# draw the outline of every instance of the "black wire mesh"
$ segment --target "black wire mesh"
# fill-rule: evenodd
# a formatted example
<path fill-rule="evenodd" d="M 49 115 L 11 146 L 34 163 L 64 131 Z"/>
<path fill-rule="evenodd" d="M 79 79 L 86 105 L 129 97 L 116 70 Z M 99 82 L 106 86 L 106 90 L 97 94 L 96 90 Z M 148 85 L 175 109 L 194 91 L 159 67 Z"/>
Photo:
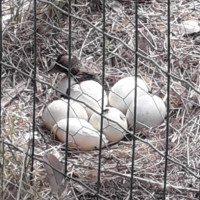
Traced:
<path fill-rule="evenodd" d="M 55 198 L 68 199 L 174 199 L 182 198 L 199 199 L 199 156 L 198 152 L 199 116 L 199 84 L 200 80 L 199 73 L 200 66 L 198 54 L 199 46 L 195 45 L 200 31 L 195 21 L 192 27 L 192 33 L 183 32 L 194 22 L 190 21 L 183 29 L 177 30 L 171 25 L 175 22 L 182 27 L 177 14 L 188 19 L 179 9 L 180 13 L 176 13 L 176 6 L 188 9 L 189 1 L 178 5 L 176 1 L 161 2 L 157 1 L 102 1 L 98 0 L 84 1 L 55 1 L 36 0 L 23 2 L 7 1 L 1 1 L 0 29 L 1 93 L 1 122 L 0 126 L 1 140 L 1 195 L 3 199 L 51 199 Z M 107 94 L 112 92 L 112 86 L 118 81 L 130 75 L 134 77 L 135 88 L 124 97 L 119 96 L 124 92 L 126 87 L 122 88 L 118 96 L 125 104 L 130 94 L 134 93 L 133 125 L 132 130 L 127 128 L 107 116 L 110 110 L 104 108 L 107 104 Z M 159 96 L 166 101 L 167 114 L 164 123 L 154 128 L 148 126 L 138 120 L 139 104 L 138 96 L 141 89 L 138 77 L 146 81 L 151 89 L 151 93 Z M 62 69 L 67 75 L 67 79 L 59 74 L 47 75 L 46 71 L 59 54 L 67 54 L 63 59 L 67 58 L 67 71 Z M 73 102 L 81 103 L 90 115 L 87 120 L 79 119 L 73 126 L 82 126 L 76 130 L 70 124 L 72 114 L 78 112 L 72 106 Z M 91 151 L 82 150 L 79 142 L 87 143 L 90 138 L 77 139 L 78 135 L 84 134 L 88 131 L 93 134 L 93 141 L 97 142 Z M 123 138 L 119 141 L 109 142 L 105 135 L 105 128 L 113 127 L 119 132 L 123 132 Z M 50 102 L 60 100 L 64 102 L 60 111 L 65 117 L 58 121 L 51 111 Z M 88 82 L 95 87 L 94 94 L 101 87 L 99 100 L 89 93 L 92 89 L 84 90 L 82 83 L 86 80 L 90 81 L 94 79 L 98 83 Z M 50 126 L 49 131 L 44 125 L 44 119 L 43 115 L 45 108 L 56 123 Z M 93 112 L 99 115 L 99 127 L 88 126 Z M 192 15 L 196 20 L 200 8 L 200 4 L 196 1 Z M 69 84 L 63 89 L 58 87 L 60 80 Z M 57 133 L 64 134 L 64 143 L 59 142 Z M 137 124 L 143 125 L 143 129 L 138 131 Z M 3 18 L 9 14 L 7 21 Z M 62 64 L 58 58 L 57 65 Z M 194 44 L 191 48 L 187 43 Z M 127 116 L 121 113 L 122 118 Z M 131 80 L 126 86 L 131 85 Z M 66 99 L 61 99 L 60 94 Z M 92 105 L 95 100 L 97 105 Z"/>

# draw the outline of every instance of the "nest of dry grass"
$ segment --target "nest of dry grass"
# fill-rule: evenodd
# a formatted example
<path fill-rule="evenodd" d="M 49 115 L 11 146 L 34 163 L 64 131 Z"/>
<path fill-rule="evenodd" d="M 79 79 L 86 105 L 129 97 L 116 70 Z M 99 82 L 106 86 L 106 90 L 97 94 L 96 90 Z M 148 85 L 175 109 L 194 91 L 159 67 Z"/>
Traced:
<path fill-rule="evenodd" d="M 41 118 L 42 112 L 47 103 L 57 98 L 55 90 L 56 83 L 61 79 L 61 75 L 53 76 L 46 73 L 47 69 L 60 53 L 68 53 L 68 5 L 62 1 L 51 1 L 39 0 L 37 6 L 37 79 L 35 125 L 34 164 L 33 173 L 31 173 L 31 165 L 33 109 L 33 88 L 34 62 L 33 39 L 34 28 L 33 5 L 28 1 L 23 3 L 18 7 L 11 1 L 4 2 L 3 6 L 4 10 L 3 15 L 8 15 L 12 12 L 12 18 L 3 25 L 3 62 L 1 85 L 2 83 L 2 132 L 1 147 L 2 185 L 1 190 L 3 199 L 94 199 L 94 194 L 97 188 L 98 151 L 87 152 L 73 151 L 68 153 L 68 177 L 62 198 L 58 196 L 59 191 L 54 191 L 50 182 L 50 175 L 44 166 L 48 159 L 44 156 L 48 154 L 54 155 L 60 162 L 56 162 L 54 167 L 64 163 L 65 155 L 63 144 L 55 141 L 44 127 Z M 200 3 L 188 1 L 181 2 L 174 0 L 171 4 L 171 29 L 173 33 L 171 37 L 171 62 L 170 107 L 169 120 L 170 124 L 169 135 L 169 147 L 167 186 L 167 199 L 199 199 L 199 172 L 200 94 L 200 63 L 199 58 L 200 46 L 196 42 L 200 33 L 188 35 L 179 34 L 174 30 L 183 20 L 198 20 L 200 8 Z M 139 46 L 138 75 L 147 82 L 152 93 L 166 99 L 167 89 L 167 4 L 157 0 L 139 2 Z M 134 75 L 135 22 L 134 15 L 134 4 L 129 1 L 110 1 L 106 2 L 106 51 L 105 74 L 107 92 L 117 80 L 130 74 Z M 166 124 L 164 123 L 159 127 L 152 129 L 145 129 L 136 136 L 136 141 L 134 167 L 134 199 L 161 199 L 163 190 L 165 159 Z M 99 71 L 94 79 L 100 82 L 102 77 L 102 5 L 101 1 L 89 0 L 72 1 L 72 40 L 71 45 L 72 55 L 79 57 L 86 69 L 90 70 L 94 65 Z M 127 139 L 102 150 L 100 195 L 105 199 L 128 199 L 129 195 L 132 157 L 132 141 Z M 76 77 L 79 81 L 84 80 L 84 76 Z"/>

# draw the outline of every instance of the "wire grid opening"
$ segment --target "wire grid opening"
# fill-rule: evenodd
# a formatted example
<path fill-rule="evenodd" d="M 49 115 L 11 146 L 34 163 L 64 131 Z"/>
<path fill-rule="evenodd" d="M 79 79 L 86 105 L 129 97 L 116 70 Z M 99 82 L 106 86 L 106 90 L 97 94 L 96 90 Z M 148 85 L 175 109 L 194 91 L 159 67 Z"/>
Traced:
<path fill-rule="evenodd" d="M 1 153 L 0 161 L 1 167 L 1 195 L 3 199 L 53 199 L 57 198 L 66 199 L 174 199 L 199 199 L 199 118 L 200 92 L 199 34 L 198 15 L 200 7 L 200 3 L 187 1 L 183 2 L 170 1 L 162 2 L 154 0 L 148 1 L 102 1 L 98 0 L 70 1 L 13 1 L 1 1 L 0 51 L 1 71 Z M 128 76 L 139 77 L 147 83 L 149 92 L 162 98 L 165 102 L 167 109 L 167 116 L 161 125 L 154 127 L 145 126 L 142 130 L 136 130 L 136 126 L 129 130 L 108 117 L 105 107 L 109 98 L 109 94 L 114 84 Z M 48 130 L 44 125 L 42 114 L 51 102 L 61 99 L 60 93 L 65 100 L 67 109 L 61 109 L 63 116 L 61 129 L 66 142 L 72 135 L 70 124 L 71 106 L 74 101 L 80 103 L 83 108 L 87 107 L 90 113 L 99 113 L 98 130 L 94 129 L 99 137 L 93 137 L 96 143 L 94 150 L 84 151 L 77 147 L 77 142 L 73 137 L 72 142 L 76 145 L 71 148 L 70 144 L 60 142 L 55 136 L 54 130 L 58 130 L 60 121 L 54 124 L 54 129 Z M 47 74 L 50 65 L 56 61 L 58 56 L 67 53 L 68 64 L 66 72 L 68 79 L 62 74 Z M 116 130 L 123 130 L 124 137 L 119 142 L 106 142 L 104 131 L 108 127 L 112 128 L 112 124 L 119 126 Z M 87 81 L 96 81 L 100 86 L 100 97 L 96 86 L 97 97 L 89 91 L 78 86 Z M 93 130 L 89 121 L 89 115 L 86 127 L 77 129 L 73 136 Z M 58 87 L 63 77 L 70 86 L 63 89 Z M 135 97 L 139 94 L 139 87 L 132 91 Z M 141 110 L 132 109 L 133 116 Z M 103 119 L 109 120 L 108 125 L 104 126 Z M 79 60 L 77 69 L 73 60 Z M 135 104 L 139 104 L 138 99 L 133 97 Z M 135 85 L 139 84 L 138 79 L 134 79 Z M 139 123 L 136 117 L 133 124 Z M 126 89 L 122 88 L 118 96 Z M 89 82 L 91 87 L 95 82 Z M 122 102 L 127 103 L 123 97 Z"/>

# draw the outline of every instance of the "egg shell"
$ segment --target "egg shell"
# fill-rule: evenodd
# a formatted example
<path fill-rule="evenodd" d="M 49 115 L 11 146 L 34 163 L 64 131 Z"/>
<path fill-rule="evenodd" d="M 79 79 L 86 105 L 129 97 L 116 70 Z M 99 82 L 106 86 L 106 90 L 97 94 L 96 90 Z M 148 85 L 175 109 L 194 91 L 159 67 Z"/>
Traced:
<path fill-rule="evenodd" d="M 150 127 L 155 127 L 159 125 L 163 122 L 166 115 L 166 107 L 162 99 L 159 97 L 155 95 L 154 96 L 150 94 L 148 94 L 138 97 L 137 102 L 136 110 L 137 114 L 136 121 L 137 119 L 136 128 L 137 130 L 141 130 L 145 127 L 147 126 Z M 126 117 L 128 124 L 129 128 L 131 129 L 133 128 L 134 116 L 134 102 L 132 102 L 127 112 Z"/>
<path fill-rule="evenodd" d="M 100 138 L 100 134 L 90 123 L 85 120 L 76 118 L 69 118 L 69 132 L 68 139 L 69 143 L 69 148 L 78 148 L 81 150 L 86 150 L 84 151 L 92 150 L 99 147 Z M 66 141 L 66 135 L 67 119 L 62 119 L 56 123 L 52 129 L 52 131 L 57 137 L 60 141 L 65 143 Z M 105 137 L 106 136 L 102 135 L 102 147 L 104 147 L 108 142 Z"/>
<path fill-rule="evenodd" d="M 48 105 L 47 106 L 44 110 L 42 116 L 43 121 L 46 127 L 50 130 L 56 122 L 67 117 L 68 105 L 68 100 L 62 99 L 58 100 L 55 100 Z M 86 120 L 88 120 L 88 115 L 85 109 L 80 103 L 70 100 L 70 108 L 69 117 L 85 119 Z"/>
<path fill-rule="evenodd" d="M 115 83 L 113 87 L 112 87 L 108 97 L 109 105 L 118 109 L 125 114 L 126 114 L 128 108 L 130 104 L 134 101 L 135 91 L 135 77 L 129 76 L 131 77 L 126 77 L 122 79 Z M 142 79 L 138 78 L 137 79 L 137 95 L 138 97 L 144 95 L 148 92 L 148 88 L 146 84 Z"/>
<path fill-rule="evenodd" d="M 127 129 L 127 123 L 125 115 L 122 112 L 115 108 L 111 107 L 106 107 L 104 111 L 104 112 L 103 116 L 107 117 L 103 119 L 103 132 L 108 140 L 111 142 L 117 142 L 119 141 L 125 136 L 126 132 L 120 127 L 122 127 L 125 129 Z M 93 126 L 95 128 L 100 131 L 101 121 L 101 117 L 99 114 L 95 113 L 94 112 L 89 121 Z M 107 118 L 109 119 L 106 119 Z M 111 120 L 113 121 L 110 121 Z"/>

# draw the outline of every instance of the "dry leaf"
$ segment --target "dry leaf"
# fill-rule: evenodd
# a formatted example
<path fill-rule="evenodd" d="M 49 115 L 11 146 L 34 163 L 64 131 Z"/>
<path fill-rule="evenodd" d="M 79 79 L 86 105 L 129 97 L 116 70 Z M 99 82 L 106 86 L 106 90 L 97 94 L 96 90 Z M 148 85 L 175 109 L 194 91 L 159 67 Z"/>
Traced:
<path fill-rule="evenodd" d="M 175 25 L 172 27 L 172 31 L 175 35 L 179 34 L 177 35 L 188 35 L 200 32 L 200 26 L 198 21 L 196 20 L 186 20 L 188 21 L 183 21 L 181 24 Z"/>
<path fill-rule="evenodd" d="M 195 33 L 200 32 L 200 28 L 199 23 L 197 20 L 187 20 L 189 21 L 185 21 L 182 23 L 181 30 L 184 34 L 191 34 Z"/>
<path fill-rule="evenodd" d="M 98 176 L 97 171 L 96 169 L 90 169 L 92 170 L 88 170 L 86 173 L 86 176 L 89 181 L 92 182 L 96 182 L 97 180 L 97 174 Z"/>
<path fill-rule="evenodd" d="M 113 1 L 110 5 L 111 9 L 112 9 L 119 14 L 121 14 L 123 9 L 123 8 L 122 4 L 116 1 Z"/>
<path fill-rule="evenodd" d="M 60 196 L 63 192 L 65 188 L 62 182 L 64 178 L 62 174 L 59 173 L 52 168 L 54 168 L 63 173 L 63 166 L 55 156 L 51 154 L 48 154 L 43 157 L 44 161 L 45 161 L 50 165 L 45 164 L 44 166 L 46 170 L 47 174 L 47 177 L 49 181 L 49 184 L 51 188 L 52 193 L 58 194 Z M 51 166 L 53 167 L 50 167 Z"/>
<path fill-rule="evenodd" d="M 80 193 L 83 193 L 85 190 L 85 188 L 81 185 L 77 183 L 78 184 L 74 184 L 74 188 Z"/>

